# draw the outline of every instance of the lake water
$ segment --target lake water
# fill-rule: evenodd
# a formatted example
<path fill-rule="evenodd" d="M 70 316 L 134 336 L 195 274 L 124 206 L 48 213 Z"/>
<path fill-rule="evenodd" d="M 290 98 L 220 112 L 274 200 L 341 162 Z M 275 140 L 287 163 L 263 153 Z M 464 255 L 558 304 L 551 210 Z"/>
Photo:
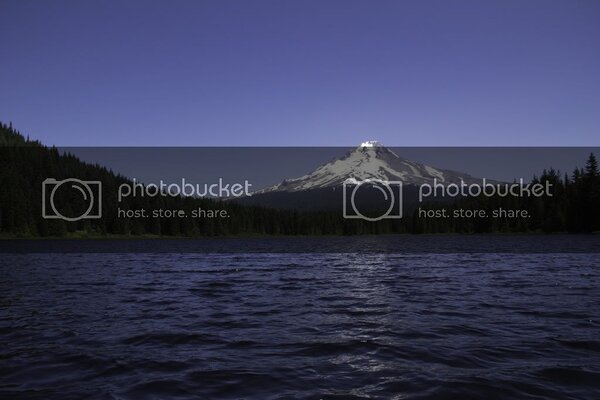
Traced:
<path fill-rule="evenodd" d="M 600 399 L 600 260 L 596 252 L 560 253 L 548 252 L 526 253 L 495 252 L 383 253 L 168 253 L 170 244 L 154 240 L 152 247 L 165 250 L 158 252 L 0 254 L 0 398 L 13 399 L 153 399 L 270 398 L 493 399 Z"/>

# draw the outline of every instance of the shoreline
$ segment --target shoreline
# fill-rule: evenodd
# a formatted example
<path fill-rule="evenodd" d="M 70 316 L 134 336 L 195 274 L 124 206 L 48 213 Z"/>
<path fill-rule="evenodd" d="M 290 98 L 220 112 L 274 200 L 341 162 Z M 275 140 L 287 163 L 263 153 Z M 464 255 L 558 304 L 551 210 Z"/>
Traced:
<path fill-rule="evenodd" d="M 114 234 L 104 235 L 94 235 L 38 236 L 4 235 L 0 234 L 0 241 L 41 240 L 39 241 L 52 240 L 65 240 L 69 241 L 88 240 L 125 240 L 202 240 L 225 239 L 230 238 L 235 239 L 276 238 L 324 238 L 377 237 L 462 237 L 487 236 L 485 237 L 499 236 L 557 236 L 561 235 L 568 236 L 590 236 L 599 235 L 600 231 L 596 231 L 587 233 L 555 232 L 546 232 L 538 231 L 536 232 L 484 232 L 462 233 L 396 233 L 374 234 L 363 234 L 347 235 L 341 234 L 307 235 L 302 234 L 294 235 L 249 234 L 231 235 L 195 236 L 146 235 L 118 235 Z"/>

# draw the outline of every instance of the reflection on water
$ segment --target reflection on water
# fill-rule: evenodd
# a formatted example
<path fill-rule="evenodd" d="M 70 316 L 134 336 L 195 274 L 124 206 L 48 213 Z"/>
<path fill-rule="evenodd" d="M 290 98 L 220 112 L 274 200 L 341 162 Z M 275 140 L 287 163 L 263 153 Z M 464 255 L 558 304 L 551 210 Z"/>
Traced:
<path fill-rule="evenodd" d="M 597 398 L 600 391 L 600 264 L 596 254 L 176 254 L 57 254 L 3 255 L 0 261 L 0 396 L 4 398 L 257 398 L 529 398 Z"/>

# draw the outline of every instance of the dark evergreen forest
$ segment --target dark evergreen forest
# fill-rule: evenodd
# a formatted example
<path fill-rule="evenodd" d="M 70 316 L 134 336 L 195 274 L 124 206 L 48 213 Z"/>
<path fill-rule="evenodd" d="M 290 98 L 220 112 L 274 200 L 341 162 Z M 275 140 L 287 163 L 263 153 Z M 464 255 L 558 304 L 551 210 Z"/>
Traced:
<path fill-rule="evenodd" d="M 72 154 L 63 154 L 57 149 L 25 137 L 10 124 L 0 123 L 0 237 L 84 237 L 123 236 L 183 236 L 187 237 L 241 235 L 342 235 L 408 233 L 486 233 L 509 232 L 561 232 L 588 233 L 600 230 L 600 178 L 596 157 L 591 153 L 584 167 L 565 174 L 553 169 L 543 170 L 539 176 L 533 178 L 534 183 L 551 182 L 554 196 L 537 198 L 493 197 L 462 198 L 450 203 L 431 203 L 424 205 L 423 209 L 436 210 L 442 207 L 450 211 L 464 209 L 482 209 L 491 212 L 500 208 L 507 210 L 525 209 L 530 218 L 421 218 L 417 209 L 411 210 L 405 218 L 398 220 L 383 220 L 375 222 L 343 219 L 340 212 L 283 210 L 196 198 L 163 196 L 151 197 L 131 197 L 118 204 L 115 196 L 104 196 L 102 204 L 102 218 L 68 222 L 57 219 L 43 219 L 41 210 L 42 182 L 49 177 L 59 179 L 101 180 L 104 191 L 116 193 L 120 184 L 131 182 L 126 178 L 102 166 L 85 163 Z M 117 208 L 128 210 L 145 209 L 183 209 L 189 214 L 194 210 L 226 210 L 230 218 L 118 218 Z"/>

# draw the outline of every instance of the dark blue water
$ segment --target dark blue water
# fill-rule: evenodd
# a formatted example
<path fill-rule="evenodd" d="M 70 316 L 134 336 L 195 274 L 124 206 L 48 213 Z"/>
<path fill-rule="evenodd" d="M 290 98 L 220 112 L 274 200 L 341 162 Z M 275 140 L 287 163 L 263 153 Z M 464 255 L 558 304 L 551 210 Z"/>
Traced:
<path fill-rule="evenodd" d="M 0 397 L 8 399 L 64 399 L 94 398 L 122 399 L 298 398 L 497 399 L 599 399 L 600 391 L 600 259 L 595 254 L 175 254 L 2 254 L 0 264 Z"/>

